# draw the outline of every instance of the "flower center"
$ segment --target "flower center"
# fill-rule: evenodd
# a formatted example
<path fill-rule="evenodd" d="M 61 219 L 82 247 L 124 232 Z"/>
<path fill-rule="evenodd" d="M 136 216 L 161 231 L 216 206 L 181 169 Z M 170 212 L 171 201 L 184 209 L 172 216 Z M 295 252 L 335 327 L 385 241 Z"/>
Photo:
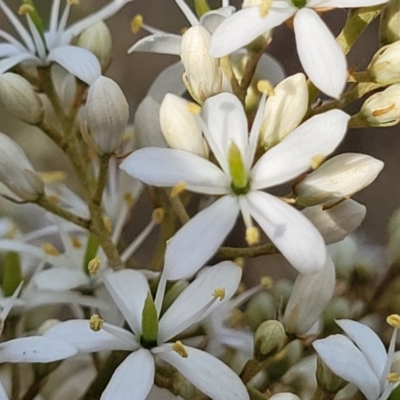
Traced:
<path fill-rule="evenodd" d="M 248 193 L 250 186 L 249 181 L 243 160 L 239 148 L 233 141 L 229 147 L 228 154 L 228 163 L 231 180 L 231 188 L 236 195 L 240 195 Z"/>
<path fill-rule="evenodd" d="M 306 6 L 307 0 L 291 0 L 293 5 L 294 6 L 298 8 L 302 8 Z"/>

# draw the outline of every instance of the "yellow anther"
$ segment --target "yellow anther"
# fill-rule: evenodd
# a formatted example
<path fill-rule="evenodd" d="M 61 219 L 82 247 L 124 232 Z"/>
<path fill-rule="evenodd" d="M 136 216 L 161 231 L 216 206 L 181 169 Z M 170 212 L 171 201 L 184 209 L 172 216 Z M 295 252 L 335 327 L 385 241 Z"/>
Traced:
<path fill-rule="evenodd" d="M 396 106 L 395 102 L 394 104 L 393 102 L 391 105 L 385 108 L 376 110 L 372 112 L 372 116 L 376 117 L 381 116 L 388 113 L 389 112 L 393 110 Z"/>
<path fill-rule="evenodd" d="M 201 107 L 199 105 L 192 102 L 189 102 L 186 107 L 189 112 L 195 115 L 199 115 L 201 112 Z"/>
<path fill-rule="evenodd" d="M 264 288 L 268 290 L 272 288 L 273 286 L 273 279 L 269 276 L 262 276 L 260 279 L 260 283 Z"/>
<path fill-rule="evenodd" d="M 322 163 L 325 159 L 325 156 L 323 154 L 319 154 L 313 157 L 312 158 L 310 162 L 311 168 L 314 170 L 318 168 Z"/>
<path fill-rule="evenodd" d="M 67 175 L 64 171 L 51 171 L 47 172 L 42 172 L 40 173 L 41 177 L 45 183 L 55 183 L 64 181 L 66 179 Z"/>
<path fill-rule="evenodd" d="M 123 196 L 124 201 L 131 207 L 134 205 L 134 199 L 131 193 L 125 193 Z"/>
<path fill-rule="evenodd" d="M 58 204 L 60 199 L 59 196 L 52 194 L 50 195 L 48 195 L 47 198 L 50 202 L 56 205 Z"/>
<path fill-rule="evenodd" d="M 91 275 L 97 275 L 101 267 L 101 261 L 99 257 L 94 257 L 93 259 L 89 261 L 88 266 L 88 270 Z"/>
<path fill-rule="evenodd" d="M 58 251 L 51 243 L 44 243 L 41 247 L 44 252 L 48 255 L 55 256 L 59 256 L 60 253 Z"/>
<path fill-rule="evenodd" d="M 182 181 L 181 181 L 177 183 L 171 190 L 170 196 L 172 197 L 176 197 L 177 196 L 184 191 L 186 187 L 186 183 Z"/>
<path fill-rule="evenodd" d="M 28 4 L 24 4 L 22 5 L 21 5 L 18 11 L 18 14 L 21 15 L 28 15 L 34 12 L 34 7 Z"/>
<path fill-rule="evenodd" d="M 234 263 L 238 266 L 243 269 L 245 264 L 245 259 L 242 257 L 237 257 L 234 261 Z"/>
<path fill-rule="evenodd" d="M 139 14 L 138 14 L 132 19 L 131 24 L 131 31 L 135 34 L 142 28 L 143 24 L 143 16 Z"/>
<path fill-rule="evenodd" d="M 214 289 L 214 290 L 213 294 L 212 294 L 214 298 L 219 298 L 221 302 L 225 297 L 225 289 L 223 288 L 218 288 Z"/>
<path fill-rule="evenodd" d="M 250 227 L 246 229 L 246 241 L 248 244 L 250 246 L 258 244 L 260 240 L 260 233 L 258 228 L 256 227 Z"/>
<path fill-rule="evenodd" d="M 187 352 L 181 341 L 178 341 L 173 344 L 172 349 L 182 357 L 185 358 L 187 358 L 189 354 Z"/>
<path fill-rule="evenodd" d="M 267 80 L 259 80 L 257 84 L 257 88 L 259 92 L 264 93 L 270 96 L 274 96 L 275 94 L 274 89 L 271 83 Z"/>
<path fill-rule="evenodd" d="M 93 314 L 90 319 L 89 321 L 90 329 L 96 332 L 100 331 L 102 329 L 104 322 L 105 321 L 98 316 L 100 315 L 94 314 Z"/>
<path fill-rule="evenodd" d="M 400 378 L 398 374 L 395 372 L 391 372 L 393 373 L 389 373 L 386 378 L 389 383 L 395 383 L 399 382 Z"/>
<path fill-rule="evenodd" d="M 78 249 L 81 248 L 82 248 L 82 243 L 78 237 L 74 236 L 71 237 L 71 242 L 73 247 Z"/>
<path fill-rule="evenodd" d="M 241 311 L 237 309 L 233 309 L 230 314 L 228 321 L 228 325 L 230 328 L 237 329 L 243 328 L 247 326 L 247 323 L 245 314 Z"/>
<path fill-rule="evenodd" d="M 111 219 L 108 217 L 103 217 L 103 221 L 105 226 L 109 233 L 110 232 L 112 231 L 112 226 Z"/>
<path fill-rule="evenodd" d="M 164 218 L 165 214 L 165 212 L 163 208 L 161 207 L 154 209 L 152 215 L 152 220 L 157 224 L 161 224 Z"/>
<path fill-rule="evenodd" d="M 259 14 L 260 18 L 265 18 L 268 14 L 271 8 L 272 2 L 272 0 L 262 0 L 260 5 L 259 8 Z"/>
<path fill-rule="evenodd" d="M 67 2 L 71 5 L 79 5 L 80 0 L 67 0 Z"/>
<path fill-rule="evenodd" d="M 386 322 L 391 326 L 395 328 L 400 328 L 400 315 L 396 314 L 391 314 L 393 315 L 389 315 L 386 319 Z"/>

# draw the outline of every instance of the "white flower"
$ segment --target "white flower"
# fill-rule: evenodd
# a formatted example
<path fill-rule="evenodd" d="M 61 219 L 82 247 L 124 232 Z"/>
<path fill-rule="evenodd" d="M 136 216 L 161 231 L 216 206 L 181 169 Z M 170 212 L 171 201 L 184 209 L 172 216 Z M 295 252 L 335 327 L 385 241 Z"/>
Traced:
<path fill-rule="evenodd" d="M 210 55 L 214 57 L 221 57 L 233 52 L 249 43 L 265 32 L 270 30 L 294 16 L 293 22 L 297 48 L 300 60 L 305 71 L 313 83 L 323 92 L 335 98 L 339 97 L 345 86 L 347 74 L 346 58 L 331 32 L 319 16 L 316 11 L 323 8 L 343 8 L 366 7 L 385 3 L 389 0 L 273 0 L 270 8 L 267 13 L 263 10 L 264 4 L 245 8 L 231 16 L 220 24 L 215 31 L 211 40 Z"/>
<path fill-rule="evenodd" d="M 347 336 L 339 334 L 330 336 L 324 339 L 318 340 L 313 343 L 314 348 L 323 361 L 336 375 L 358 387 L 368 400 L 386 400 L 394 386 L 393 383 L 388 382 L 387 377 L 390 371 L 394 350 L 397 333 L 397 328 L 395 328 L 390 343 L 388 353 L 387 353 L 383 344 L 375 332 L 361 323 L 355 321 L 343 319 L 336 322 Z"/>
<path fill-rule="evenodd" d="M 133 397 L 137 400 L 145 399 L 153 384 L 155 371 L 155 357 L 165 361 L 172 365 L 186 378 L 207 395 L 216 400 L 230 399 L 245 400 L 249 398 L 245 387 L 235 373 L 220 361 L 207 353 L 180 343 L 167 343 L 186 329 L 204 319 L 212 312 L 231 298 L 237 289 L 241 278 L 241 268 L 230 262 L 223 262 L 216 266 L 205 270 L 185 289 L 159 320 L 159 316 L 164 290 L 164 284 L 159 286 L 154 304 L 149 298 L 150 289 L 147 280 L 140 272 L 132 270 L 124 270 L 104 275 L 104 281 L 107 288 L 133 332 L 105 323 L 97 333 L 89 329 L 89 321 L 73 320 L 56 325 L 46 333 L 46 337 L 65 339 L 78 347 L 80 352 L 91 352 L 107 350 L 127 350 L 132 352 L 118 367 L 102 395 L 101 400 L 128 399 Z M 225 296 L 222 300 L 214 295 L 217 290 L 224 291 Z M 153 316 L 149 312 L 149 304 L 155 305 Z"/>
<path fill-rule="evenodd" d="M 257 233 L 252 221 L 253 217 L 275 245 L 294 267 L 303 273 L 315 272 L 325 266 L 326 252 L 322 238 L 312 224 L 299 212 L 284 202 L 260 190 L 287 182 L 307 171 L 316 156 L 326 156 L 333 151 L 345 135 L 348 115 L 336 109 L 314 117 L 302 124 L 277 145 L 268 151 L 253 165 L 264 105 L 262 100 L 249 137 L 247 127 L 247 121 L 241 104 L 235 96 L 225 93 L 208 99 L 203 106 L 203 120 L 199 119 L 204 135 L 220 166 L 191 153 L 174 149 L 147 148 L 136 151 L 121 164 L 121 168 L 131 175 L 150 185 L 165 187 L 172 187 L 179 183 L 185 185 L 186 190 L 213 195 L 223 195 L 215 203 L 199 213 L 180 229 L 168 243 L 165 264 L 167 279 L 183 279 L 193 275 L 212 255 L 219 247 L 236 222 L 237 216 L 241 211 L 246 226 L 249 244 L 256 242 Z"/>
<path fill-rule="evenodd" d="M 96 57 L 86 49 L 70 45 L 71 40 L 76 37 L 83 31 L 97 22 L 108 18 L 115 14 L 119 9 L 132 0 L 115 0 L 95 13 L 73 24 L 69 27 L 66 27 L 72 1 L 68 0 L 62 15 L 59 21 L 60 4 L 61 0 L 53 0 L 50 16 L 49 30 L 41 33 L 41 28 L 35 25 L 30 15 L 30 6 L 25 5 L 25 10 L 29 31 L 22 25 L 18 18 L 7 5 L 4 0 L 0 0 L 0 7 L 22 40 L 21 42 L 4 31 L 0 31 L 0 35 L 7 43 L 0 44 L 0 74 L 22 62 L 29 61 L 36 66 L 45 66 L 54 62 L 59 64 L 73 75 L 90 85 L 101 73 L 101 67 Z"/>

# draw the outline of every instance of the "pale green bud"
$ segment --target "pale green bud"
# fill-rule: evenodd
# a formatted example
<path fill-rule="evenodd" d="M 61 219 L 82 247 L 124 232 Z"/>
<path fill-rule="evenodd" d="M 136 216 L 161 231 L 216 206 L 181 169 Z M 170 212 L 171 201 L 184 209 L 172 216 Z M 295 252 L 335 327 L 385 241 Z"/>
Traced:
<path fill-rule="evenodd" d="M 382 44 L 384 45 L 396 42 L 396 41 L 400 40 L 400 0 L 392 0 L 387 3 L 381 14 L 380 25 L 380 39 Z"/>
<path fill-rule="evenodd" d="M 383 47 L 375 54 L 371 62 L 368 70 L 368 74 L 371 80 L 377 83 L 386 85 L 400 82 L 400 41 L 399 41 Z"/>
<path fill-rule="evenodd" d="M 209 56 L 208 51 L 211 37 L 211 33 L 207 29 L 200 25 L 195 25 L 188 29 L 182 37 L 180 56 L 186 72 L 183 77 L 185 85 L 194 99 L 201 104 L 208 98 L 221 92 L 222 84 L 222 73 L 219 67 L 219 59 L 214 58 Z"/>
<path fill-rule="evenodd" d="M 293 284 L 290 280 L 286 279 L 280 279 L 274 286 L 272 290 L 276 303 L 281 307 L 286 307 L 287 304 L 292 292 L 293 286 Z"/>
<path fill-rule="evenodd" d="M 145 301 L 142 313 L 142 335 L 140 339 L 142 346 L 146 348 L 150 348 L 157 344 L 158 328 L 158 314 L 154 302 L 150 293 L 148 295 Z"/>
<path fill-rule="evenodd" d="M 275 302 L 271 294 L 267 292 L 262 292 L 249 301 L 245 313 L 249 325 L 254 331 L 264 321 L 275 318 L 276 314 L 276 309 Z"/>
<path fill-rule="evenodd" d="M 8 72 L 0 75 L 0 100 L 7 111 L 17 118 L 29 124 L 36 125 L 42 121 L 44 114 L 44 107 L 40 98 L 26 79 L 16 74 Z"/>
<path fill-rule="evenodd" d="M 83 31 L 79 38 L 78 42 L 78 46 L 84 48 L 88 50 L 96 56 L 99 61 L 103 72 L 109 65 L 111 60 L 112 50 L 112 39 L 110 31 L 107 25 L 103 21 L 99 21 Z"/>
<path fill-rule="evenodd" d="M 259 361 L 263 361 L 272 356 L 282 349 L 286 341 L 286 337 L 285 330 L 283 326 L 279 321 L 274 320 L 270 320 L 262 323 L 258 328 L 255 334 L 254 341 L 254 354 L 255 358 Z"/>
<path fill-rule="evenodd" d="M 369 97 L 363 104 L 359 113 L 359 117 L 369 125 L 372 126 L 379 127 L 392 126 L 397 124 L 400 120 L 400 84 L 398 83 L 390 86 L 384 90 Z"/>
<path fill-rule="evenodd" d="M 351 314 L 350 303 L 348 299 L 342 298 L 333 298 L 326 308 L 323 314 L 324 333 L 327 334 L 339 333 L 339 329 L 337 324 L 335 322 L 336 319 L 340 319 L 351 318 Z"/>
<path fill-rule="evenodd" d="M 316 375 L 318 386 L 325 391 L 329 393 L 335 394 L 346 386 L 349 383 L 332 372 L 318 356 L 317 362 L 317 366 Z"/>

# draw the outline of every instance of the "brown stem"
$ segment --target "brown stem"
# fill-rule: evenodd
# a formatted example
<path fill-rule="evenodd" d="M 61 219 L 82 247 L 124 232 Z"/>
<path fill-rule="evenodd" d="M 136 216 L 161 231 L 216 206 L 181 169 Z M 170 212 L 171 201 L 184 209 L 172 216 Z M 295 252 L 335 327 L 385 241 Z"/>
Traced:
<path fill-rule="evenodd" d="M 271 254 L 278 254 L 279 250 L 271 243 L 259 245 L 256 246 L 243 248 L 225 247 L 221 247 L 217 254 L 217 259 L 225 259 L 234 260 L 239 257 L 252 258 L 264 255 Z"/>

